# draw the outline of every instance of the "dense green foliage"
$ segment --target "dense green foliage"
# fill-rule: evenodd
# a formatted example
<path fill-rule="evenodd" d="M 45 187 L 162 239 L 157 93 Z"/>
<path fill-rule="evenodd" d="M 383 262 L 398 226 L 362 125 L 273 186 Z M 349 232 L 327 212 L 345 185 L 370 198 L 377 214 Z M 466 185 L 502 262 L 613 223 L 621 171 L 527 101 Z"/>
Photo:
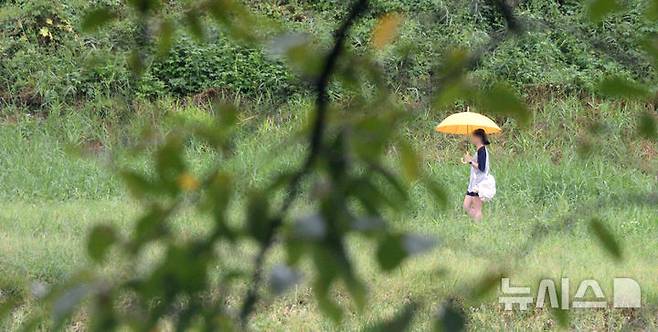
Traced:
<path fill-rule="evenodd" d="M 190 95 L 211 89 L 223 90 L 227 94 L 225 98 L 230 98 L 232 94 L 243 94 L 249 97 L 256 97 L 263 94 L 270 94 L 276 96 L 288 96 L 295 89 L 294 77 L 280 64 L 274 63 L 266 58 L 261 52 L 239 46 L 224 39 L 219 38 L 214 41 L 209 42 L 208 46 L 200 46 L 188 40 L 181 40 L 164 59 L 155 62 L 150 72 L 156 82 L 164 84 L 160 94 Z"/>
<path fill-rule="evenodd" d="M 11 1 L 0 8 L 0 53 L 3 59 L 0 65 L 0 100 L 5 104 L 17 104 L 35 109 L 59 103 L 68 103 L 100 97 L 135 94 L 142 97 L 183 96 L 191 95 L 212 89 L 222 92 L 227 96 L 244 95 L 253 98 L 276 94 L 285 96 L 299 88 L 299 84 L 281 64 L 267 57 L 259 50 L 240 45 L 214 31 L 205 44 L 185 39 L 179 39 L 175 47 L 168 53 L 157 59 L 152 59 L 148 70 L 142 78 L 134 80 L 127 57 L 133 51 L 140 36 L 133 17 L 119 2 L 107 1 L 106 5 L 119 11 L 122 18 L 109 29 L 93 34 L 81 32 L 81 14 L 91 11 L 93 6 L 85 1 L 65 1 L 61 2 L 41 1 Z M 175 13 L 180 6 L 172 5 L 171 12 Z"/>
<path fill-rule="evenodd" d="M 369 34 L 376 18 L 384 13 L 397 12 L 405 17 L 398 42 L 376 55 L 385 70 L 389 84 L 396 90 L 415 99 L 429 96 L 436 87 L 439 61 L 450 48 L 459 47 L 472 49 L 485 48 L 485 54 L 472 73 L 484 83 L 505 80 L 521 91 L 533 94 L 559 91 L 592 93 L 599 80 L 611 75 L 626 77 L 645 83 L 655 82 L 656 73 L 646 52 L 646 36 L 658 35 L 658 27 L 644 17 L 651 1 L 629 1 L 630 11 L 614 15 L 594 26 L 586 23 L 587 7 L 579 1 L 521 1 L 516 9 L 519 22 L 527 31 L 488 50 L 487 46 L 504 31 L 504 21 L 493 4 L 486 1 L 450 2 L 435 0 L 411 1 L 383 0 L 373 2 L 367 16 L 355 28 L 349 42 L 359 52 L 368 52 Z M 296 92 L 308 92 L 303 79 L 257 48 L 226 38 L 226 32 L 214 27 L 199 31 L 207 43 L 200 43 L 188 38 L 178 38 L 172 51 L 151 61 L 144 76 L 137 82 L 132 81 L 126 56 L 131 53 L 142 34 L 135 24 L 135 17 L 117 1 L 100 1 L 101 5 L 117 10 L 119 17 L 108 29 L 82 32 L 81 16 L 94 8 L 86 1 L 27 1 L 11 0 L 5 2 L 0 11 L 0 99 L 5 103 L 25 105 L 34 108 L 103 96 L 135 93 L 140 97 L 187 96 L 210 90 L 227 97 L 244 96 L 279 101 Z M 329 33 L 345 9 L 340 1 L 246 1 L 253 9 L 287 28 L 310 33 L 320 38 L 319 47 L 325 47 Z M 185 21 L 184 5 L 173 3 L 166 8 L 173 21 Z M 163 27 L 152 26 L 147 33 L 155 33 Z M 176 35 L 189 34 L 189 30 L 179 30 Z"/>

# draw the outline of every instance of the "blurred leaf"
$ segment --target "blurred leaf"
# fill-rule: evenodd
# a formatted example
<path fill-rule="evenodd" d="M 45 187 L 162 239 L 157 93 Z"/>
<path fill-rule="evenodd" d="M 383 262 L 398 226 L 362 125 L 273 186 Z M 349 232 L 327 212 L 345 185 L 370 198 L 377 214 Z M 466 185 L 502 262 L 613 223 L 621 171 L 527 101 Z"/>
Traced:
<path fill-rule="evenodd" d="M 298 264 L 303 255 L 307 253 L 305 250 L 306 247 L 305 244 L 300 241 L 290 238 L 285 241 L 284 245 L 285 247 L 286 255 L 287 261 L 286 259 L 287 264 L 293 266 Z"/>
<path fill-rule="evenodd" d="M 148 242 L 159 238 L 168 233 L 168 228 L 165 222 L 165 218 L 168 212 L 157 206 L 152 206 L 146 214 L 137 220 L 133 235 L 132 246 L 133 252 L 136 253 L 142 246 Z"/>
<path fill-rule="evenodd" d="M 343 278 L 351 297 L 355 304 L 358 311 L 361 312 L 366 304 L 367 291 L 366 287 L 363 282 L 359 279 L 349 266 L 343 269 Z M 347 259 L 347 257 L 344 258 Z"/>
<path fill-rule="evenodd" d="M 442 208 L 447 208 L 448 204 L 448 196 L 445 190 L 434 180 L 430 178 L 426 178 L 423 182 L 426 188 L 429 190 L 433 197 L 440 206 Z"/>
<path fill-rule="evenodd" d="M 401 240 L 402 236 L 400 235 L 389 235 L 380 241 L 377 251 L 377 260 L 381 269 L 385 271 L 390 271 L 398 266 L 407 256 L 405 251 L 402 246 Z"/>
<path fill-rule="evenodd" d="M 321 216 L 317 214 L 312 214 L 305 217 L 300 218 L 296 220 L 293 226 L 293 231 L 296 238 L 308 241 L 317 240 L 324 238 L 327 232 L 325 222 Z"/>
<path fill-rule="evenodd" d="M 50 286 L 44 282 L 36 280 L 37 281 L 32 282 L 30 286 L 30 291 L 31 295 L 38 299 L 42 299 L 44 298 L 49 294 L 50 290 Z M 0 315 L 0 319 L 2 317 L 1 313 Z"/>
<path fill-rule="evenodd" d="M 143 198 L 146 194 L 151 193 L 157 192 L 157 189 L 151 181 L 142 175 L 136 172 L 129 170 L 125 170 L 120 172 L 122 178 L 132 195 L 138 198 Z"/>
<path fill-rule="evenodd" d="M 466 319 L 465 314 L 463 310 L 460 305 L 453 300 L 447 300 L 443 304 L 439 310 L 438 317 L 435 323 L 435 331 L 440 332 L 451 332 L 464 331 L 466 326 Z"/>
<path fill-rule="evenodd" d="M 36 314 L 38 315 L 32 315 L 28 316 L 28 318 L 21 322 L 20 330 L 18 331 L 25 332 L 31 332 L 38 331 L 38 328 L 43 321 L 47 319 L 47 318 L 40 316 L 42 315 Z M 56 327 L 61 328 L 61 325 Z"/>
<path fill-rule="evenodd" d="M 201 22 L 201 15 L 198 11 L 194 9 L 189 9 L 185 14 L 185 20 L 188 29 L 191 35 L 198 41 L 203 41 L 205 38 L 205 32 L 203 26 Z"/>
<path fill-rule="evenodd" d="M 160 0 L 127 0 L 128 4 L 129 4 L 135 9 L 141 13 L 143 14 L 147 14 L 160 8 L 161 2 Z"/>
<path fill-rule="evenodd" d="M 270 288 L 275 295 L 281 295 L 293 286 L 297 284 L 301 280 L 302 276 L 298 271 L 294 270 L 288 266 L 279 264 L 274 266 L 271 270 L 269 280 Z"/>
<path fill-rule="evenodd" d="M 155 158 L 155 166 L 159 177 L 170 193 L 177 193 L 180 189 L 178 181 L 180 176 L 186 168 L 184 158 L 184 147 L 182 139 L 179 137 L 174 135 L 170 135 L 165 144 L 160 147 L 156 153 Z"/>
<path fill-rule="evenodd" d="M 504 274 L 500 272 L 490 273 L 485 276 L 476 284 L 472 287 L 471 292 L 471 298 L 476 301 L 481 299 L 489 293 L 499 285 Z"/>
<path fill-rule="evenodd" d="M 644 138 L 650 139 L 654 139 L 658 138 L 658 127 L 655 116 L 648 112 L 644 112 L 639 116 L 638 131 L 640 136 Z"/>
<path fill-rule="evenodd" d="M 84 298 L 88 295 L 91 290 L 91 286 L 83 283 L 64 290 L 63 294 L 60 295 L 54 300 L 52 313 L 55 326 L 54 330 L 58 330 L 62 326 L 66 319 L 68 319 L 76 308 L 80 305 Z"/>
<path fill-rule="evenodd" d="M 372 214 L 378 214 L 383 204 L 396 210 L 400 210 L 404 205 L 404 201 L 393 199 L 389 197 L 373 183 L 371 178 L 364 176 L 353 181 L 350 185 L 348 192 L 359 200 L 359 201 L 368 212 Z"/>
<path fill-rule="evenodd" d="M 173 23 L 170 19 L 164 19 L 160 24 L 158 33 L 157 52 L 158 56 L 163 57 L 169 54 L 174 42 L 175 27 Z"/>
<path fill-rule="evenodd" d="M 191 192 L 196 190 L 199 186 L 199 182 L 194 176 L 187 172 L 183 172 L 178 176 L 177 181 L 179 187 L 182 191 Z"/>
<path fill-rule="evenodd" d="M 207 189 L 208 198 L 207 203 L 212 211 L 215 224 L 217 236 L 224 236 L 230 240 L 235 240 L 235 233 L 228 224 L 227 217 L 227 211 L 232 195 L 232 178 L 227 174 L 218 172 L 210 184 Z"/>
<path fill-rule="evenodd" d="M 231 186 L 232 188 L 233 181 L 230 175 L 226 173 L 222 172 L 217 172 L 214 177 L 208 188 L 208 194 L 216 208 L 218 208 L 225 211 L 227 208 L 232 195 Z"/>
<path fill-rule="evenodd" d="M 429 236 L 414 234 L 408 234 L 402 237 L 403 242 L 403 246 L 406 252 L 410 255 L 415 255 L 423 253 L 432 249 L 438 244 L 437 240 Z"/>
<path fill-rule="evenodd" d="M 276 175 L 275 177 L 267 188 L 268 192 L 269 191 L 275 192 L 274 191 L 283 189 L 287 184 L 288 186 L 289 182 L 295 178 L 299 172 L 297 171 L 289 171 Z"/>
<path fill-rule="evenodd" d="M 551 311 L 553 315 L 557 321 L 560 327 L 565 329 L 569 327 L 569 315 L 567 310 L 564 310 L 560 308 L 553 308 Z"/>
<path fill-rule="evenodd" d="M 641 41 L 641 45 L 643 49 L 649 56 L 653 63 L 655 67 L 658 67 L 658 34 L 652 34 L 645 38 Z M 656 7 L 658 7 L 658 0 L 654 0 L 657 2 Z"/>
<path fill-rule="evenodd" d="M 359 157 L 372 162 L 377 162 L 380 158 L 393 133 L 390 129 L 394 124 L 391 118 L 383 116 L 369 116 L 360 119 L 354 124 L 354 129 L 351 133 L 350 143 L 353 150 Z"/>
<path fill-rule="evenodd" d="M 87 251 L 89 255 L 94 261 L 98 262 L 102 262 L 111 246 L 113 244 L 117 241 L 117 236 L 115 232 L 114 228 L 108 225 L 96 225 L 92 230 L 88 238 L 87 247 Z"/>
<path fill-rule="evenodd" d="M 211 251 L 205 246 L 197 242 L 192 242 L 186 245 L 169 245 L 165 257 L 157 267 L 153 271 L 147 280 L 142 284 L 143 290 L 148 298 L 159 298 L 163 296 L 172 296 L 170 286 L 174 284 L 178 292 L 185 293 L 192 293 L 200 291 L 206 287 L 208 275 L 207 270 L 208 265 L 212 257 Z"/>
<path fill-rule="evenodd" d="M 247 8 L 240 1 L 228 0 L 210 0 L 203 3 L 209 12 L 212 18 L 224 28 L 226 29 L 230 37 L 237 41 L 248 43 L 253 43 L 261 41 L 255 27 L 262 27 L 267 26 L 267 20 L 263 17 L 255 18 Z"/>
<path fill-rule="evenodd" d="M 318 302 L 318 306 L 321 311 L 324 315 L 330 319 L 335 323 L 339 323 L 342 318 L 343 313 L 340 307 L 330 296 L 326 295 L 318 295 L 316 290 L 321 288 L 316 285 L 313 289 L 316 293 L 316 299 Z"/>
<path fill-rule="evenodd" d="M 317 270 L 316 277 L 312 287 L 315 297 L 318 302 L 318 306 L 322 313 L 336 323 L 340 321 L 342 317 L 342 311 L 339 305 L 334 301 L 334 297 L 330 292 L 332 285 L 338 274 L 339 267 L 337 266 L 335 256 L 324 248 L 320 247 L 315 247 L 313 251 L 313 263 Z"/>
<path fill-rule="evenodd" d="M 95 298 L 94 314 L 88 320 L 85 327 L 90 331 L 116 331 L 118 328 L 119 320 L 116 316 L 112 302 L 111 296 L 106 293 L 98 293 Z"/>
<path fill-rule="evenodd" d="M 208 11 L 213 18 L 221 23 L 225 23 L 231 11 L 231 6 L 233 5 L 233 1 L 219 0 L 209 0 L 206 4 Z"/>
<path fill-rule="evenodd" d="M 222 128 L 225 129 L 233 127 L 237 124 L 238 120 L 238 109 L 233 104 L 221 103 L 215 103 L 215 110 L 218 116 L 218 120 Z"/>
<path fill-rule="evenodd" d="M 508 115 L 516 119 L 522 127 L 529 124 L 531 115 L 524 101 L 515 94 L 512 89 L 505 85 L 500 83 L 496 83 L 489 89 L 482 91 L 480 98 L 480 107 L 486 112 L 502 115 Z"/>
<path fill-rule="evenodd" d="M 247 205 L 247 225 L 249 234 L 254 238 L 261 243 L 263 243 L 269 238 L 271 230 L 272 221 L 269 216 L 269 206 L 267 198 L 263 192 L 254 191 L 249 194 Z"/>
<path fill-rule="evenodd" d="M 577 152 L 577 154 L 582 158 L 588 158 L 592 156 L 594 151 L 594 145 L 589 137 L 582 137 L 578 139 Z"/>
<path fill-rule="evenodd" d="M 402 15 L 395 13 L 388 13 L 378 19 L 372 34 L 371 42 L 375 49 L 382 49 L 388 44 L 392 42 L 397 36 L 398 28 L 403 19 Z"/>
<path fill-rule="evenodd" d="M 220 278 L 222 282 L 220 284 L 227 285 L 231 283 L 238 282 L 241 280 L 249 277 L 249 273 L 246 271 L 239 268 L 226 268 L 225 270 L 224 268 Z"/>
<path fill-rule="evenodd" d="M 639 99 L 648 97 L 650 93 L 646 88 L 634 82 L 624 79 L 620 77 L 612 77 L 604 80 L 600 83 L 599 88 L 600 92 L 605 95 L 611 97 L 633 98 L 637 98 Z"/>
<path fill-rule="evenodd" d="M 593 135 L 601 135 L 607 133 L 611 131 L 611 129 L 606 122 L 600 121 L 596 121 L 596 120 L 587 126 L 587 131 Z"/>
<path fill-rule="evenodd" d="M 413 181 L 419 178 L 421 171 L 421 165 L 420 158 L 411 144 L 405 140 L 402 140 L 399 145 L 401 167 L 405 176 L 409 181 Z"/>
<path fill-rule="evenodd" d="M 370 169 L 380 176 L 389 184 L 397 195 L 396 200 L 402 203 L 406 202 L 408 199 L 408 193 L 406 188 L 400 180 L 398 176 L 387 170 L 381 166 L 375 164 L 371 164 Z"/>
<path fill-rule="evenodd" d="M 605 225 L 598 218 L 593 218 L 590 223 L 590 230 L 596 237 L 600 243 L 606 250 L 610 254 L 616 259 L 621 261 L 622 257 L 622 253 L 621 248 L 618 242 L 615 237 Z"/>
<path fill-rule="evenodd" d="M 310 42 L 310 38 L 307 33 L 297 32 L 287 32 L 284 34 L 278 35 L 273 38 L 267 43 L 266 49 L 267 53 L 276 59 L 289 56 L 292 51 L 299 47 L 305 47 Z"/>
<path fill-rule="evenodd" d="M 362 217 L 356 219 L 351 225 L 354 230 L 365 233 L 374 232 L 380 231 L 386 229 L 386 224 L 382 218 L 378 217 L 370 216 Z"/>
<path fill-rule="evenodd" d="M 141 76 L 143 74 L 145 66 L 143 57 L 139 50 L 138 49 L 134 49 L 131 53 L 128 58 L 128 67 L 133 74 L 137 76 Z"/>
<path fill-rule="evenodd" d="M 315 282 L 313 287 L 320 287 L 316 292 L 316 296 L 319 304 L 323 311 L 333 319 L 339 320 L 342 315 L 342 311 L 333 300 L 334 296 L 329 292 L 333 284 L 338 278 L 342 279 L 358 311 L 360 311 L 364 308 L 366 300 L 366 287 L 356 275 L 345 247 L 342 238 L 335 236 L 330 236 L 324 241 L 313 247 L 313 258 L 319 277 Z"/>
<path fill-rule="evenodd" d="M 609 15 L 620 10 L 621 6 L 617 0 L 592 0 L 587 4 L 587 8 L 589 19 L 593 22 L 598 22 L 602 20 Z"/>
<path fill-rule="evenodd" d="M 238 119 L 238 110 L 234 105 L 226 103 L 223 100 L 215 99 L 212 102 L 213 110 L 215 114 L 215 122 L 195 127 L 195 132 L 198 137 L 204 140 L 215 149 L 227 153 L 231 152 L 230 140 L 233 129 L 237 123 Z"/>
<path fill-rule="evenodd" d="M 299 72 L 301 76 L 309 78 L 318 76 L 317 75 L 321 72 L 323 64 L 321 60 L 323 58 L 320 52 L 309 42 L 291 46 L 287 50 L 286 54 L 288 61 L 292 68 Z"/>
<path fill-rule="evenodd" d="M 415 314 L 419 306 L 413 302 L 405 305 L 403 309 L 398 311 L 398 312 L 392 319 L 378 322 L 375 324 L 368 327 L 363 330 L 365 332 L 386 332 L 391 331 L 400 332 L 405 331 L 409 328 Z"/>
<path fill-rule="evenodd" d="M 400 265 L 403 260 L 409 256 L 419 254 L 431 249 L 438 243 L 435 240 L 425 236 L 412 234 L 389 234 L 381 239 L 376 253 L 379 266 L 385 271 L 390 271 Z"/>
<path fill-rule="evenodd" d="M 83 18 L 81 24 L 81 29 L 86 32 L 90 32 L 96 30 L 104 25 L 106 25 L 117 17 L 116 13 L 107 8 L 96 8 L 86 14 Z"/>
<path fill-rule="evenodd" d="M 347 170 L 349 166 L 347 157 L 345 142 L 345 133 L 341 132 L 340 134 L 336 136 L 329 146 L 327 150 L 327 170 L 333 181 L 342 182 L 346 178 Z"/>
<path fill-rule="evenodd" d="M 0 322 L 7 322 L 7 318 L 6 318 L 15 308 L 19 306 L 20 302 L 16 297 L 12 297 L 6 296 L 0 304 Z"/>
<path fill-rule="evenodd" d="M 456 84 L 463 84 L 462 77 L 469 63 L 470 58 L 468 49 L 463 48 L 454 48 L 449 50 L 449 53 L 444 58 L 440 66 L 440 72 L 442 79 L 439 88 L 442 89 L 448 86 Z"/>
<path fill-rule="evenodd" d="M 473 96 L 473 88 L 466 83 L 463 79 L 458 79 L 454 80 L 450 80 L 441 85 L 437 94 L 434 101 L 433 106 L 435 109 L 440 110 L 451 105 L 455 102 L 459 100 L 471 100 Z"/>
<path fill-rule="evenodd" d="M 651 0 L 649 7 L 646 12 L 647 17 L 650 19 L 655 21 L 658 20 L 658 0 Z"/>

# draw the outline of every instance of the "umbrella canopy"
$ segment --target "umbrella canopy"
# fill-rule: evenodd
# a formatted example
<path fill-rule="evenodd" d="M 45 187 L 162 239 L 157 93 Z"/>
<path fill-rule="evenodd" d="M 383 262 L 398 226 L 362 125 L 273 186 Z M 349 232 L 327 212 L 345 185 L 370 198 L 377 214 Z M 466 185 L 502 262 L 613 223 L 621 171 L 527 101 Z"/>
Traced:
<path fill-rule="evenodd" d="M 435 130 L 439 132 L 451 134 L 471 135 L 473 131 L 480 128 L 484 129 L 487 134 L 493 134 L 501 132 L 501 128 L 497 125 L 489 118 L 481 114 L 473 112 L 460 112 L 449 116 L 436 126 Z"/>

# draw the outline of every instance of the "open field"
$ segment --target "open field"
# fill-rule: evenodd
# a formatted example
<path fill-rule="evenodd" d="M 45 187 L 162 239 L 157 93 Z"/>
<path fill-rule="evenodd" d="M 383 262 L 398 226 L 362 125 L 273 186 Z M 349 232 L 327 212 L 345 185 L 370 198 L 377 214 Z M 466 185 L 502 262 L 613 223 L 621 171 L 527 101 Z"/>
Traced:
<path fill-rule="evenodd" d="M 0 0 L 0 331 L 437 331 L 658 331 L 658 0 L 340 0 Z M 482 222 L 472 221 L 463 210 L 479 220 L 479 200 L 465 197 L 470 170 L 477 175 L 468 187 L 486 199 L 489 167 L 497 182 L 494 201 L 485 203 Z M 459 159 L 488 142 L 484 174 Z M 463 120 L 438 134 L 434 129 L 439 122 L 460 111 Z M 630 283 L 621 288 L 618 278 L 632 279 L 641 288 L 640 307 Z M 627 297 L 629 308 L 619 308 L 619 295 Z M 515 309 L 505 308 L 509 298 L 517 300 Z M 582 308 L 582 301 L 594 301 L 595 308 Z"/>
<path fill-rule="evenodd" d="M 461 202 L 468 171 L 456 161 L 459 140 L 441 140 L 428 129 L 435 117 L 422 113 L 410 125 L 409 134 L 424 155 L 425 170 L 449 192 L 449 205 L 442 209 L 422 187 L 412 187 L 407 212 L 387 215 L 393 226 L 439 238 L 439 246 L 430 252 L 406 261 L 401 267 L 383 276 L 371 258 L 375 249 L 364 237 L 349 238 L 349 248 L 360 276 L 369 283 L 369 301 L 363 313 L 350 312 L 341 326 L 322 318 L 315 306 L 309 284 L 305 281 L 280 298 L 267 296 L 251 325 L 260 330 L 354 330 L 391 315 L 412 298 L 424 301 L 414 326 L 416 330 L 425 330 L 443 299 L 452 298 L 465 303 L 471 330 L 539 330 L 557 326 L 556 317 L 548 310 L 504 312 L 497 299 L 497 290 L 487 293 L 481 305 L 469 306 L 470 286 L 492 272 L 509 276 L 515 285 L 530 286 L 535 293 L 539 279 L 569 277 L 572 297 L 581 279 L 597 279 L 606 295 L 612 294 L 612 277 L 631 277 L 641 284 L 643 309 L 634 311 L 607 309 L 570 310 L 572 330 L 658 330 L 658 218 L 656 160 L 645 156 L 657 153 L 641 141 L 625 139 L 622 131 L 634 109 L 604 103 L 587 110 L 570 100 L 547 102 L 530 129 L 514 129 L 511 134 L 493 139 L 492 168 L 498 183 L 498 197 L 485 207 L 485 220 L 477 225 L 461 213 Z M 113 133 L 91 137 L 99 124 L 81 115 L 70 115 L 64 122 L 54 116 L 45 120 L 23 119 L 13 123 L 4 123 L 1 130 L 0 175 L 0 289 L 28 293 L 28 285 L 38 280 L 49 284 L 64 280 L 71 273 L 90 264 L 85 252 L 85 237 L 92 224 L 109 221 L 128 232 L 141 211 L 103 161 L 111 147 Z M 242 189 L 261 186 L 284 166 L 297 165 L 300 148 L 286 137 L 300 126 L 308 104 L 301 101 L 298 116 L 244 117 L 235 155 L 225 167 L 240 178 Z M 584 120 L 593 117 L 607 118 L 609 127 L 590 156 L 576 153 L 579 136 L 560 134 L 557 128 L 571 122 L 570 132 L 581 133 Z M 592 236 L 588 224 L 593 216 L 602 220 L 622 244 L 623 261 L 615 261 Z M 191 210 L 182 210 L 173 223 L 181 242 L 209 230 L 209 219 Z M 68 152 L 68 145 L 78 145 L 94 140 L 101 142 L 104 150 L 82 160 Z M 252 262 L 244 259 L 254 249 L 248 244 L 223 264 L 248 271 Z M 215 160 L 191 143 L 191 156 L 200 171 Z M 26 304 L 4 327 L 14 330 L 29 311 L 39 310 Z M 119 146 L 115 149 L 117 161 L 139 168 L 151 167 L 140 159 L 129 161 Z M 166 117 L 203 118 L 198 109 L 185 109 Z M 335 294 L 337 301 L 351 307 L 349 298 L 339 290 Z M 283 255 L 278 247 L 270 262 L 278 262 Z M 236 297 L 228 296 L 228 307 L 235 306 Z M 307 210 L 304 201 L 296 209 Z M 236 207 L 235 219 L 241 219 Z M 84 322 L 85 314 L 76 317 Z"/>

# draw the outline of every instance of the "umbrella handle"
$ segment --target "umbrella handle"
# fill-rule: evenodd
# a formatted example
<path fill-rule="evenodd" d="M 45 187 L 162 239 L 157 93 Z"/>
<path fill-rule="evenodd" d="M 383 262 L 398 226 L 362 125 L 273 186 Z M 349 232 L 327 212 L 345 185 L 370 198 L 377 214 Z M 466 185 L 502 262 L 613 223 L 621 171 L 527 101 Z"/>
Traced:
<path fill-rule="evenodd" d="M 460 160 L 463 164 L 467 164 L 466 160 L 465 162 L 463 155 L 460 159 Z M 467 149 L 465 152 L 465 155 L 469 154 L 468 153 Z"/>

